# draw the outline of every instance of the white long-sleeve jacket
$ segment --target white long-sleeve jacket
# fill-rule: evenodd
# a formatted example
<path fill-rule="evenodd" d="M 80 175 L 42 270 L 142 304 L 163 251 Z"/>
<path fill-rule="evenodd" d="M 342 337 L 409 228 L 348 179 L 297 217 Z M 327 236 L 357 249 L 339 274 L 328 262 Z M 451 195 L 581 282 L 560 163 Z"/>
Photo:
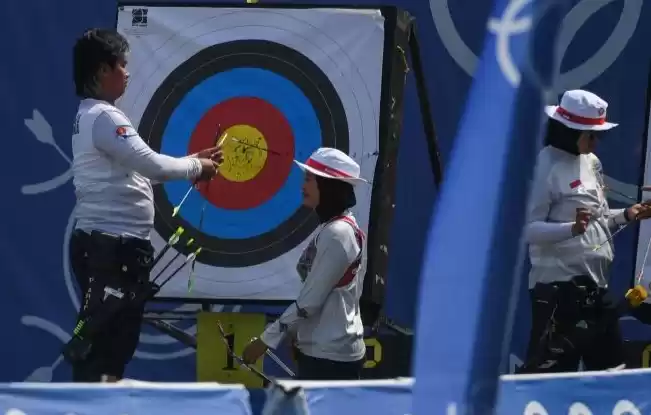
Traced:
<path fill-rule="evenodd" d="M 576 276 L 589 275 L 601 288 L 608 285 L 608 270 L 614 256 L 613 243 L 607 243 L 599 249 L 594 249 L 609 239 L 613 229 L 626 223 L 625 209 L 610 210 L 606 199 L 601 162 L 594 153 L 576 156 L 548 145 L 539 154 L 530 202 L 528 220 L 525 231 L 532 266 L 529 279 L 530 289 L 537 283 L 546 283 L 560 281 L 567 281 Z M 572 226 L 575 220 L 577 208 L 587 208 L 593 215 L 585 234 L 572 236 Z"/>
<path fill-rule="evenodd" d="M 88 231 L 96 230 L 116 234 L 148 239 L 154 222 L 153 190 L 150 180 L 161 182 L 167 180 L 196 178 L 201 172 L 201 165 L 198 159 L 192 157 L 176 158 L 158 154 L 144 142 L 123 112 L 107 102 L 93 99 L 84 99 L 80 103 L 73 128 L 72 144 L 73 156 L 73 172 L 77 201 L 75 212 L 77 223 L 76 227 Z"/>
<path fill-rule="evenodd" d="M 366 244 L 364 235 L 351 214 L 327 222 L 304 251 L 297 268 L 304 281 L 304 285 L 296 301 L 284 312 L 280 318 L 266 328 L 261 337 L 262 341 L 271 348 L 276 348 L 288 333 L 296 333 L 297 346 L 302 353 L 309 356 L 337 361 L 357 361 L 365 357 L 366 349 L 363 339 L 363 326 L 360 313 L 359 301 L 362 293 L 364 276 L 366 268 Z"/>

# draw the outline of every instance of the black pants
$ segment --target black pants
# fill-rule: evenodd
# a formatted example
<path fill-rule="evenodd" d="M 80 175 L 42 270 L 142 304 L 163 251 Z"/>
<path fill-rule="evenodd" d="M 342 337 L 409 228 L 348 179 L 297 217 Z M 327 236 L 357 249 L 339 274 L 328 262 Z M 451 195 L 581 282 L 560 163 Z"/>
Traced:
<path fill-rule="evenodd" d="M 295 353 L 298 371 L 297 375 L 297 379 L 302 380 L 357 380 L 361 379 L 361 375 L 365 359 L 352 362 L 345 362 L 335 361 L 308 356 L 296 350 Z"/>
<path fill-rule="evenodd" d="M 570 281 L 546 284 L 537 284 L 530 292 L 532 307 L 532 325 L 525 364 L 519 373 L 552 373 L 577 371 L 581 359 L 587 370 L 603 370 L 615 367 L 624 363 L 623 342 L 619 327 L 619 319 L 620 311 L 616 302 L 611 299 L 607 290 L 598 288 L 590 278 L 581 276 Z"/>
<path fill-rule="evenodd" d="M 149 241 L 132 238 L 127 238 L 95 232 L 90 234 L 80 231 L 75 231 L 71 240 L 71 264 L 82 294 L 82 302 L 77 321 L 83 320 L 89 314 L 97 315 L 107 312 L 107 300 L 118 301 L 109 293 L 113 292 L 122 293 L 128 297 L 135 289 L 149 279 L 150 266 L 153 256 L 153 249 Z M 73 362 L 73 382 L 97 382 L 105 375 L 121 378 L 137 347 L 144 310 L 144 303 L 134 303 L 124 300 L 123 306 L 106 315 L 105 324 L 100 324 L 87 339 L 92 344 L 89 355 L 83 361 Z"/>

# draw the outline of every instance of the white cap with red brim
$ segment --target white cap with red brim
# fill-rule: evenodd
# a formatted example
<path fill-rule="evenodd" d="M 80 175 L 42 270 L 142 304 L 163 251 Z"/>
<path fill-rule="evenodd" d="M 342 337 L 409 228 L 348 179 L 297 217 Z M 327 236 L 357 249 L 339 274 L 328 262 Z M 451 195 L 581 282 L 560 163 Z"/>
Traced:
<path fill-rule="evenodd" d="M 605 121 L 608 106 L 607 102 L 595 94 L 588 91 L 580 90 L 572 90 L 564 92 L 559 106 L 549 106 L 545 107 L 545 112 L 549 117 L 558 121 L 571 129 L 585 131 L 603 131 L 611 129 L 617 126 L 618 124 Z"/>
<path fill-rule="evenodd" d="M 316 150 L 304 164 L 294 159 L 295 163 L 303 170 L 325 178 L 343 181 L 353 185 L 361 183 L 368 183 L 366 180 L 360 177 L 360 167 L 358 163 L 345 153 L 337 149 L 333 148 L 322 147 Z"/>

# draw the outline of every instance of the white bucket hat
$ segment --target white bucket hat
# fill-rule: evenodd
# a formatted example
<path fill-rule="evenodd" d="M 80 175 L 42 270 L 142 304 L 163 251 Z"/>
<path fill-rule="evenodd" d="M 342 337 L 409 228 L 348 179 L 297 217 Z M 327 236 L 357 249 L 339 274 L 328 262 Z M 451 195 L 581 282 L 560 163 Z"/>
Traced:
<path fill-rule="evenodd" d="M 564 92 L 559 106 L 545 106 L 545 112 L 549 117 L 560 122 L 571 129 L 587 131 L 601 131 L 608 130 L 617 126 L 619 124 L 606 122 L 607 102 L 593 93 L 582 90 L 572 90 Z"/>
<path fill-rule="evenodd" d="M 331 179 L 340 180 L 355 185 L 363 182 L 367 184 L 367 181 L 360 177 L 360 165 L 349 156 L 340 150 L 333 148 L 322 147 L 316 150 L 305 163 L 294 161 L 301 169 L 322 177 Z"/>

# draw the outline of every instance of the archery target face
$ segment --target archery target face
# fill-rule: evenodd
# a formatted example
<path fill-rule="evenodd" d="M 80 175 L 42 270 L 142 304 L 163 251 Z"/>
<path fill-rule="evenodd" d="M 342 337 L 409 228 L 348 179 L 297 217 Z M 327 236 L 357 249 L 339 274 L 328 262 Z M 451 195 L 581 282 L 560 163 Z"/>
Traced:
<path fill-rule="evenodd" d="M 152 7 L 120 7 L 117 29 L 126 36 L 131 46 L 128 61 L 130 84 L 117 105 L 128 115 L 145 141 L 159 153 L 180 157 L 214 146 L 220 134 L 226 134 L 224 162 L 216 179 L 192 192 L 175 218 L 171 214 L 191 185 L 185 181 L 168 182 L 154 187 L 156 210 L 155 232 L 151 239 L 159 250 L 178 226 L 185 227 L 184 237 L 194 238 L 195 246 L 187 249 L 183 242 L 174 247 L 182 254 L 178 262 L 200 245 L 202 249 L 195 268 L 193 292 L 188 292 L 187 285 L 190 269 L 186 269 L 163 288 L 162 296 L 258 299 L 294 299 L 302 286 L 294 265 L 319 224 L 313 212 L 301 206 L 303 173 L 292 160 L 305 161 L 318 147 L 336 147 L 352 156 L 360 165 L 362 176 L 372 182 L 379 149 L 379 116 L 384 35 L 384 20 L 379 11 L 324 9 Z M 361 226 L 367 231 L 372 186 L 364 185 L 355 188 L 358 202 L 354 212 Z"/>

